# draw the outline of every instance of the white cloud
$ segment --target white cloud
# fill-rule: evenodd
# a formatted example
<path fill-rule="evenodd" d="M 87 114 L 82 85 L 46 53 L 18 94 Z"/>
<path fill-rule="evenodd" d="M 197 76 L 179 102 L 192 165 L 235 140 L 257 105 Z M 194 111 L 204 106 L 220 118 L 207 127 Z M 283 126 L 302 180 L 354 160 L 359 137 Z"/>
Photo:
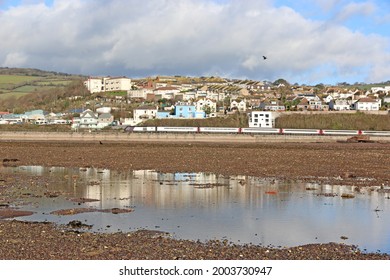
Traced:
<path fill-rule="evenodd" d="M 317 69 L 329 69 L 323 73 L 337 73 L 337 77 L 323 76 L 324 79 L 342 81 L 352 78 L 357 74 L 364 79 L 385 79 L 385 71 L 381 76 L 381 71 L 390 61 L 387 49 L 389 42 L 388 38 L 377 36 L 368 36 L 354 32 L 340 25 L 327 25 L 322 22 L 305 19 L 298 13 L 287 7 L 275 8 L 271 5 L 272 1 L 242 1 L 236 0 L 215 2 L 203 0 L 133 0 L 127 1 L 57 0 L 50 8 L 42 4 L 15 7 L 0 14 L 0 36 L 2 40 L 0 52 L 0 64 L 6 66 L 15 65 L 91 75 L 105 74 L 110 75 L 126 75 L 132 77 L 159 74 L 204 75 L 217 73 L 234 77 L 245 77 L 255 79 L 270 79 L 285 78 L 293 82 L 300 80 L 307 83 L 317 82 L 322 73 Z M 360 5 L 347 7 L 339 18 L 345 18 L 352 14 L 363 13 L 363 9 L 371 6 Z M 262 61 L 262 55 L 268 56 L 268 60 Z"/>
<path fill-rule="evenodd" d="M 339 21 L 344 21 L 352 17 L 353 16 L 361 15 L 362 16 L 368 16 L 374 14 L 374 13 L 376 9 L 376 5 L 371 2 L 360 2 L 362 3 L 351 2 L 343 7 L 340 12 L 336 15 L 336 19 Z"/>
<path fill-rule="evenodd" d="M 25 54 L 21 52 L 11 52 L 7 54 L 4 61 L 3 66 L 22 67 L 26 62 L 28 58 L 27 58 L 26 54 Z"/>
<path fill-rule="evenodd" d="M 322 8 L 325 12 L 328 12 L 333 9 L 334 9 L 338 4 L 339 6 L 342 0 L 315 0 L 316 4 Z"/>

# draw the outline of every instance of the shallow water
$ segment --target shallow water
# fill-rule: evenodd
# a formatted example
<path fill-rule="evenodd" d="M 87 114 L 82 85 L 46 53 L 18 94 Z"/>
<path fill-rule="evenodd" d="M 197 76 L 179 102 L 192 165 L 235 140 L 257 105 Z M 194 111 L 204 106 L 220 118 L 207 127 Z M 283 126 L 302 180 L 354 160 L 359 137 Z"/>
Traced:
<path fill-rule="evenodd" d="M 342 242 L 347 244 L 356 245 L 363 251 L 390 253 L 390 204 L 389 193 L 378 192 L 379 188 L 368 188 L 358 193 L 353 186 L 338 186 L 279 181 L 272 178 L 263 179 L 247 176 L 225 176 L 203 173 L 181 173 L 169 174 L 146 170 L 122 172 L 91 168 L 79 169 L 56 167 L 25 166 L 2 168 L 1 173 L 24 173 L 48 177 L 48 186 L 42 186 L 42 191 L 61 192 L 58 197 L 23 197 L 24 204 L 22 210 L 32 210 L 36 214 L 16 219 L 28 221 L 47 221 L 64 224 L 77 220 L 93 226 L 91 230 L 98 232 L 126 232 L 141 229 L 157 230 L 170 233 L 176 238 L 198 240 L 226 239 L 235 243 L 249 243 L 275 246 L 294 246 L 312 243 Z M 52 215 L 53 210 L 92 207 L 100 209 L 122 208 L 135 210 L 130 213 L 117 214 L 96 212 L 65 216 Z M 88 198 L 100 201 L 77 204 L 68 198 Z M 345 194 L 354 195 L 351 199 L 342 198 Z"/>

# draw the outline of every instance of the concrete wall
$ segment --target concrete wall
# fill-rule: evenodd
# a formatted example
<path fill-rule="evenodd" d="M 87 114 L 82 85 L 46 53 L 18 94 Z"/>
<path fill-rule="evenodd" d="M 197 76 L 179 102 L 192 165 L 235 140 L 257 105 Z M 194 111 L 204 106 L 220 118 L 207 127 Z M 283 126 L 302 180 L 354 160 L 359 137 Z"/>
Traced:
<path fill-rule="evenodd" d="M 289 142 L 329 142 L 344 141 L 351 136 L 319 136 L 283 135 L 254 135 L 232 134 L 193 134 L 153 133 L 126 133 L 120 132 L 114 133 L 94 132 L 90 133 L 72 132 L 2 132 L 0 134 L 0 141 L 53 141 L 66 142 L 70 141 L 81 142 L 129 142 L 201 142 L 228 143 L 244 143 Z M 390 142 L 390 137 L 371 137 L 370 140 Z"/>

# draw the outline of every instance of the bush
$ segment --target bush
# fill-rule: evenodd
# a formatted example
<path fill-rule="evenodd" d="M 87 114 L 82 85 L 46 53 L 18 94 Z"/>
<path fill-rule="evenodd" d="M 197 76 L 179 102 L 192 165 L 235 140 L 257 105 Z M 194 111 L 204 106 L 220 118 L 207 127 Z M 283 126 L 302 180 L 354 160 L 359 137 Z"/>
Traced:
<path fill-rule="evenodd" d="M 354 114 L 301 114 L 283 115 L 276 119 L 275 126 L 279 128 L 306 129 L 328 129 L 351 130 L 367 130 L 390 131 L 390 115 L 382 115 L 366 114 L 362 112 L 358 112 Z"/>

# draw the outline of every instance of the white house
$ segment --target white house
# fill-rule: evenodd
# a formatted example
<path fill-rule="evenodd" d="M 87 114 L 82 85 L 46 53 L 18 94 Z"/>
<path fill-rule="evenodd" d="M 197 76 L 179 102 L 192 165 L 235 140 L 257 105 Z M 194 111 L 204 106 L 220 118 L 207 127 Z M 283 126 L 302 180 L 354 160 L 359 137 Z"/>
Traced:
<path fill-rule="evenodd" d="M 379 110 L 381 106 L 381 102 L 380 100 L 376 100 L 369 98 L 361 98 L 354 104 L 355 110 L 362 110 L 362 111 L 366 110 L 370 111 L 371 110 L 375 111 Z"/>
<path fill-rule="evenodd" d="M 200 112 L 203 111 L 204 111 L 208 108 L 210 109 L 210 113 L 212 113 L 216 112 L 217 103 L 210 99 L 199 99 L 196 103 L 195 101 L 196 111 Z"/>
<path fill-rule="evenodd" d="M 96 125 L 98 122 L 98 115 L 91 110 L 90 109 L 86 109 L 80 116 L 80 127 L 87 127 Z"/>
<path fill-rule="evenodd" d="M 249 118 L 249 127 L 255 127 L 270 128 L 274 127 L 275 123 L 275 119 L 277 115 L 277 113 L 268 111 L 253 111 L 248 114 Z"/>
<path fill-rule="evenodd" d="M 282 102 L 278 100 L 270 100 L 269 102 L 265 102 L 260 104 L 260 108 L 266 111 L 285 111 L 286 109 Z"/>
<path fill-rule="evenodd" d="M 338 99 L 331 102 L 330 101 L 329 107 L 330 109 L 338 111 L 351 110 L 352 100 L 348 99 Z"/>
<path fill-rule="evenodd" d="M 172 86 L 164 86 L 166 87 L 161 87 L 157 88 L 153 91 L 156 95 L 159 94 L 161 94 L 162 98 L 170 98 L 174 97 L 174 95 L 180 92 L 180 88 Z"/>
<path fill-rule="evenodd" d="M 141 106 L 133 110 L 133 119 L 134 123 L 139 123 L 145 120 L 152 119 L 156 118 L 157 112 L 157 107 L 153 106 L 149 106 L 145 105 L 146 106 Z"/>
<path fill-rule="evenodd" d="M 330 103 L 333 99 L 334 101 L 334 97 L 331 95 L 326 96 L 323 100 L 325 101 L 323 102 Z"/>
<path fill-rule="evenodd" d="M 196 97 L 196 92 L 194 91 L 186 91 L 188 92 L 183 92 L 183 100 L 186 101 L 194 100 Z"/>
<path fill-rule="evenodd" d="M 134 90 L 130 90 L 127 95 L 129 99 L 134 98 L 139 98 L 146 99 L 148 94 L 153 93 L 153 90 L 151 89 L 147 89 L 141 88 L 143 89 Z"/>
<path fill-rule="evenodd" d="M 237 108 L 237 110 L 241 112 L 245 112 L 246 110 L 246 101 L 244 100 L 240 100 L 242 101 L 238 102 L 235 100 L 233 100 L 230 104 L 230 106 L 231 110 L 235 108 Z"/>
<path fill-rule="evenodd" d="M 114 120 L 114 116 L 112 114 L 108 113 L 103 113 L 98 116 L 98 126 L 102 128 L 108 126 L 112 124 Z"/>
<path fill-rule="evenodd" d="M 387 86 L 383 87 L 372 87 L 371 89 L 372 93 L 374 93 L 381 92 L 381 91 L 386 93 L 390 92 L 390 86 Z"/>

